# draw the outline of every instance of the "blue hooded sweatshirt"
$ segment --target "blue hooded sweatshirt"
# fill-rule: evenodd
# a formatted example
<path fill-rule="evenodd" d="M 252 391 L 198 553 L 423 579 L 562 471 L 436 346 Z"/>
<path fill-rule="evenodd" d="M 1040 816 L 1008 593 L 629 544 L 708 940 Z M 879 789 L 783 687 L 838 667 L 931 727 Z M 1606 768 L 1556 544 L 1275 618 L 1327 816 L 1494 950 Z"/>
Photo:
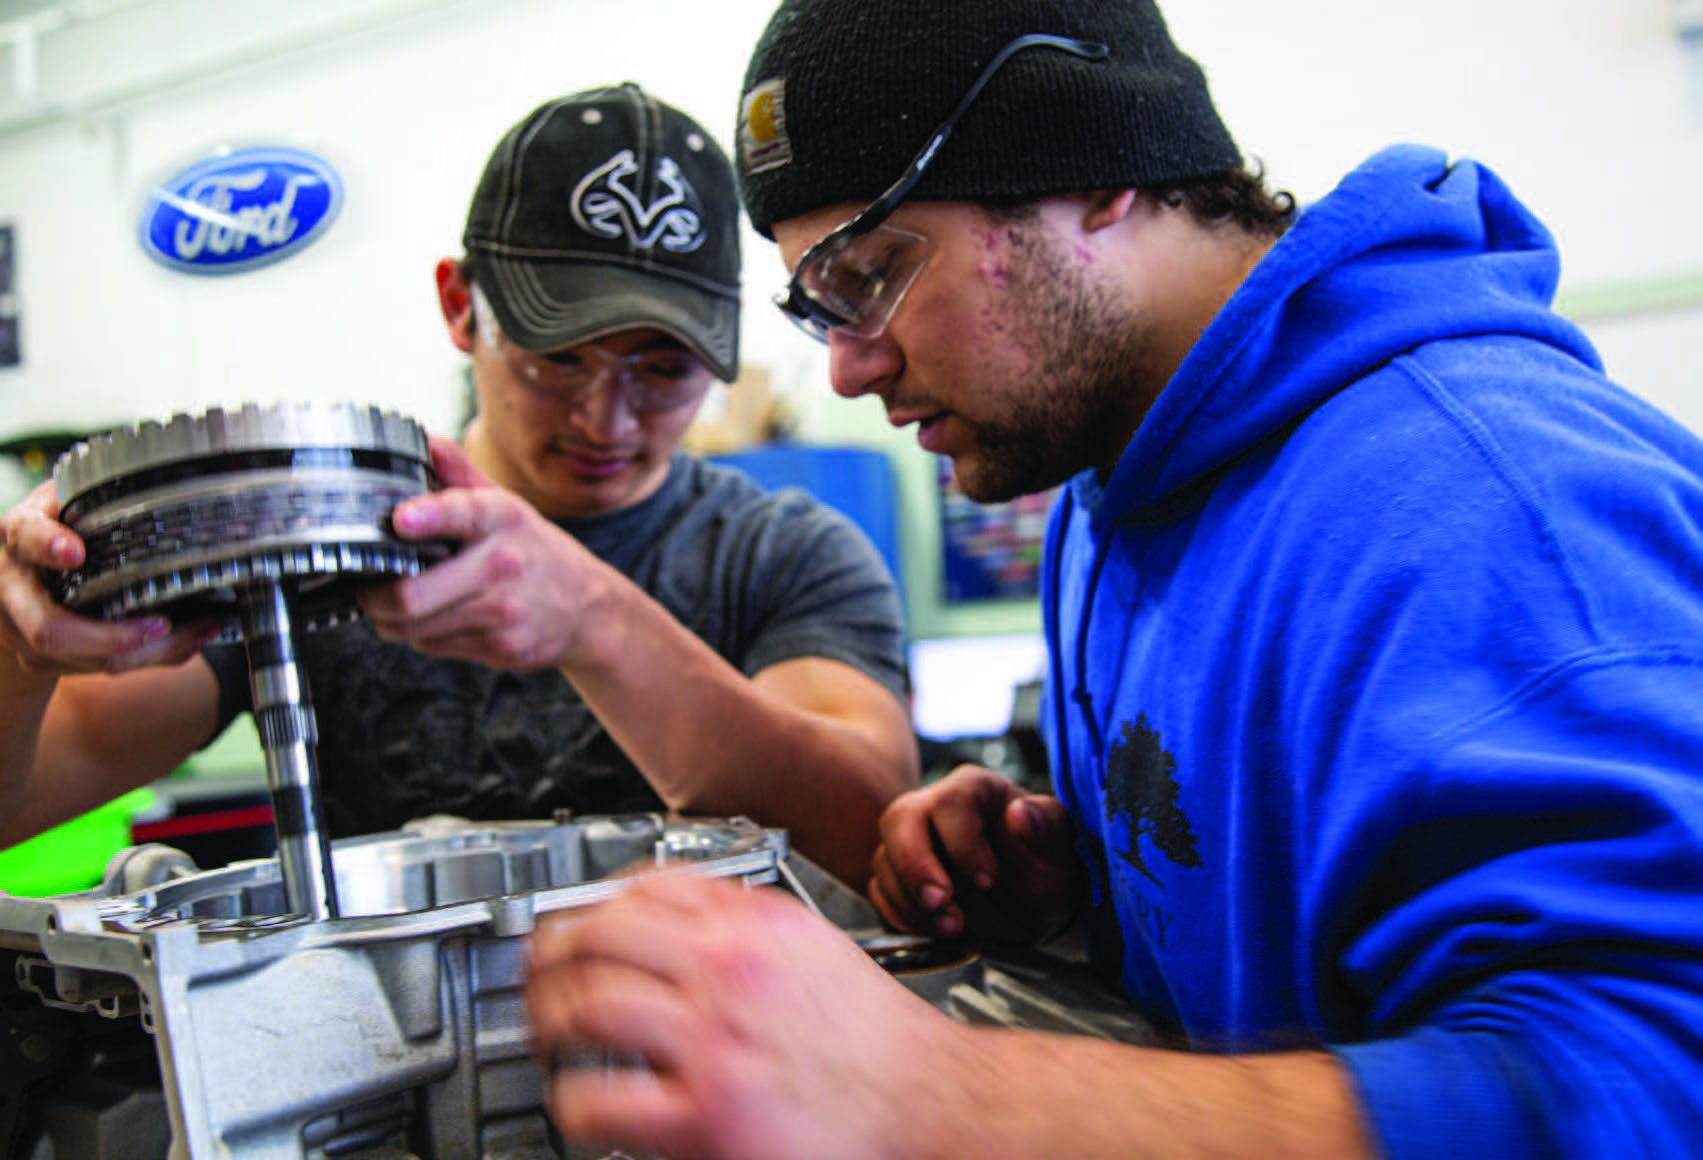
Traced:
<path fill-rule="evenodd" d="M 1559 266 L 1551 236 L 1487 168 L 1413 146 L 1378 154 L 1302 215 L 1220 311 L 1155 404 L 1110 477 L 1076 477 L 1052 511 L 1042 598 L 1052 662 L 1045 725 L 1059 795 L 1072 810 L 1093 883 L 1093 955 L 1155 1022 L 1203 1050 L 1245 1052 L 1328 1046 L 1350 1069 L 1370 1132 L 1389 1157 L 1675 1157 L 1703 1150 L 1703 442 L 1608 381 L 1586 338 L 1550 308 Z"/>

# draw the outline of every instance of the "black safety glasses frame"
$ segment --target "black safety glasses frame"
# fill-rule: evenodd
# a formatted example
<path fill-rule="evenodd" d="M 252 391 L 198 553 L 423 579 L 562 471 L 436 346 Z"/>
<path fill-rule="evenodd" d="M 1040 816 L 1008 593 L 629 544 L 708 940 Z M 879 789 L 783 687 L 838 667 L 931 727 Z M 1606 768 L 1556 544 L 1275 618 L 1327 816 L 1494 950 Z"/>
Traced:
<path fill-rule="evenodd" d="M 1055 35 L 1038 33 L 1016 37 L 999 50 L 896 181 L 865 208 L 818 240 L 799 260 L 786 292 L 775 297 L 776 305 L 803 330 L 823 342 L 830 330 L 851 324 L 854 320 L 813 293 L 803 281 L 815 266 L 843 250 L 849 243 L 881 226 L 913 190 L 964 114 L 993 76 L 1015 53 L 1037 47 L 1057 49 L 1091 61 L 1107 60 L 1110 51 L 1106 44 Z M 885 328 L 886 318 L 881 319 L 878 327 L 864 337 L 873 337 Z"/>

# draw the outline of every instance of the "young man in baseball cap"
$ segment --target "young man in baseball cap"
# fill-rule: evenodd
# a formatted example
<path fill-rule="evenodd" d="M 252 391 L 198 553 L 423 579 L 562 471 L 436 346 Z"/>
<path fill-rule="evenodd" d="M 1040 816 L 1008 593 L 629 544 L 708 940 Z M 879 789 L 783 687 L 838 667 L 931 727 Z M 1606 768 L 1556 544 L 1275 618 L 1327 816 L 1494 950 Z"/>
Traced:
<path fill-rule="evenodd" d="M 577 927 L 551 924 L 536 935 L 531 1000 L 540 1044 L 589 1039 L 652 1061 L 645 1077 L 557 1076 L 554 1109 L 566 1132 L 677 1156 L 1084 1157 L 1661 1157 L 1694 1154 L 1703 1135 L 1703 610 L 1703 441 L 1609 382 L 1587 339 L 1551 308 L 1559 264 L 1550 234 L 1487 167 L 1415 146 L 1379 152 L 1300 214 L 1244 168 L 1195 64 L 1176 49 L 1152 0 L 784 0 L 756 49 L 744 84 L 738 161 L 746 206 L 790 270 L 781 308 L 826 341 L 834 389 L 876 398 L 979 499 L 995 500 L 1063 484 L 1046 541 L 1042 607 L 1051 661 L 1043 719 L 1057 796 L 1027 795 L 990 771 L 968 768 L 896 802 L 886 814 L 871 896 L 894 924 L 932 934 L 1032 941 L 1078 919 L 1095 963 L 1176 1050 L 957 1026 L 881 975 L 847 941 L 778 898 L 740 896 L 723 884 L 652 881 Z M 633 936 L 668 917 L 684 933 L 663 950 Z"/>
<path fill-rule="evenodd" d="M 433 812 L 493 820 L 666 809 L 785 827 L 795 848 L 847 882 L 865 883 L 881 807 L 917 780 L 899 600 L 879 553 L 847 519 L 798 492 L 768 494 L 743 475 L 683 454 L 680 442 L 710 389 L 737 373 L 740 255 L 735 180 L 724 153 L 696 121 L 633 84 L 575 93 L 540 105 L 502 137 L 476 186 L 459 257 L 437 264 L 437 291 L 450 340 L 469 355 L 478 408 L 459 440 L 434 439 L 434 459 L 447 488 L 401 505 L 392 518 L 401 534 L 459 542 L 457 555 L 420 575 L 363 593 L 364 621 L 303 635 L 297 651 L 316 703 L 319 772 L 327 827 L 333 836 L 387 830 Z M 67 614 L 43 590 L 37 569 L 72 565 L 81 544 L 60 524 L 50 486 L 6 516 L 0 599 L 9 650 L 0 660 L 14 808 L 1 810 L 0 842 L 12 842 L 167 773 L 251 706 L 242 647 L 206 644 L 198 630 L 148 620 L 106 624 Z"/>

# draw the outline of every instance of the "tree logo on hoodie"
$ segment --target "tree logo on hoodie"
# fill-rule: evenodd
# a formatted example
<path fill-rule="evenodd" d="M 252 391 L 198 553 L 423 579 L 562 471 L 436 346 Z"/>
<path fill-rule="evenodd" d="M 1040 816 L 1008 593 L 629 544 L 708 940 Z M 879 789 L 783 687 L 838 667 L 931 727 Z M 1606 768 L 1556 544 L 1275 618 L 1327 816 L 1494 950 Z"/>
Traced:
<path fill-rule="evenodd" d="M 1130 865 L 1161 888 L 1163 884 L 1146 865 L 1141 852 L 1141 839 L 1144 834 L 1171 862 L 1186 869 L 1202 865 L 1189 821 L 1177 802 L 1180 794 L 1175 758 L 1161 747 L 1158 734 L 1149 727 L 1143 714 L 1134 725 L 1125 723 L 1108 756 L 1105 801 L 1109 813 L 1126 821 L 1129 832 L 1129 849 L 1117 853 Z"/>

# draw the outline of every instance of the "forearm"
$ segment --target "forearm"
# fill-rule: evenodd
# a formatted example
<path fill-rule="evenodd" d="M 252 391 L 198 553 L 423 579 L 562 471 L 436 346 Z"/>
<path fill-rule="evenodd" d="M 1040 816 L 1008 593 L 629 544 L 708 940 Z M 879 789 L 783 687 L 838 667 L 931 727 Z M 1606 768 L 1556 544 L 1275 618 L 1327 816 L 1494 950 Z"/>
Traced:
<path fill-rule="evenodd" d="M 0 705 L 5 709 L 0 715 L 0 848 L 5 848 L 30 835 L 26 806 L 33 776 L 42 724 L 58 682 L 56 675 L 26 670 L 12 653 L 0 654 Z"/>
<path fill-rule="evenodd" d="M 16 795 L 6 816 L 0 819 L 0 841 L 10 844 L 75 817 L 126 792 L 165 776 L 212 736 L 217 723 L 216 693 L 211 672 L 202 661 L 196 660 L 124 674 L 81 674 L 61 678 L 28 722 L 10 695 L 17 692 L 24 699 L 44 696 L 36 686 L 12 686 L 0 677 L 0 697 L 8 712 L 0 733 L 5 739 L 7 760 L 29 761 L 29 765 L 7 766 L 2 778 Z"/>
<path fill-rule="evenodd" d="M 918 1158 L 1071 1156 L 1084 1160 L 1220 1158 L 1368 1158 L 1374 1155 L 1347 1071 L 1327 1052 L 1306 1052 L 1251 1056 L 1197 1055 L 1025 1032 L 974 1031 L 968 1039 L 974 1055 L 950 1070 L 957 1089 L 933 1094 L 952 1103 L 943 1107 L 921 1097 L 914 1106 L 931 1111 L 917 1121 Z"/>
<path fill-rule="evenodd" d="M 902 704 L 872 679 L 829 661 L 786 662 L 752 679 L 737 670 L 642 591 L 617 578 L 598 594 L 596 612 L 584 619 L 591 627 L 564 671 L 611 734 L 644 773 L 671 809 L 695 814 L 740 815 L 788 829 L 795 847 L 838 877 L 861 888 L 867 878 L 881 810 L 897 794 L 917 783 L 915 745 Z"/>

